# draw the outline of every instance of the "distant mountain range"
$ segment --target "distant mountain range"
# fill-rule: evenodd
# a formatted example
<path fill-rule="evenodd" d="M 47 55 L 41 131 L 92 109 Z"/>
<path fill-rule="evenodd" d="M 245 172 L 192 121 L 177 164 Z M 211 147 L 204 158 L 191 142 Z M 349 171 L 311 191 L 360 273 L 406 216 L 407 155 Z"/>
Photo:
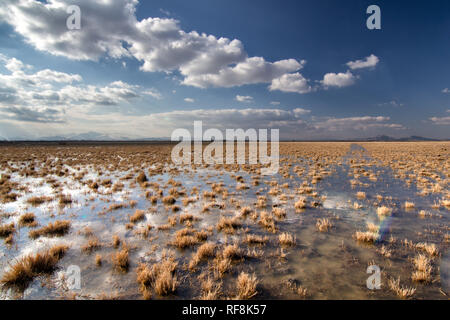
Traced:
<path fill-rule="evenodd" d="M 360 140 L 367 141 L 440 141 L 439 139 L 435 139 L 418 136 L 414 136 L 399 138 L 395 138 L 385 135 L 380 135 L 372 138 L 362 139 Z"/>
<path fill-rule="evenodd" d="M 135 139 L 123 136 L 112 135 L 108 135 L 93 131 L 90 131 L 85 133 L 55 136 L 47 136 L 34 139 L 21 139 L 17 138 L 7 139 L 0 139 L 4 141 L 77 141 L 170 141 L 170 137 L 152 138 L 143 138 Z M 379 136 L 368 138 L 344 139 L 323 139 L 317 140 L 287 139 L 281 141 L 362 141 L 379 141 L 383 142 L 396 141 L 400 142 L 403 141 L 441 141 L 443 140 L 429 138 L 418 136 L 413 136 L 400 138 L 396 138 L 385 135 L 379 135 Z"/>

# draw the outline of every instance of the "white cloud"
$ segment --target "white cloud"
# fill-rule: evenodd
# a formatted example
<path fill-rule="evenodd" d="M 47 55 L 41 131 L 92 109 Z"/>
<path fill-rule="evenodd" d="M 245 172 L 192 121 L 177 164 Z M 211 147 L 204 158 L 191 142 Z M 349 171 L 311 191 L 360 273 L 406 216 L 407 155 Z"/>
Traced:
<path fill-rule="evenodd" d="M 160 100 L 162 99 L 162 95 L 158 90 L 154 88 L 151 88 L 145 91 L 143 91 L 143 94 L 149 95 L 158 100 Z"/>
<path fill-rule="evenodd" d="M 248 84 L 266 83 L 272 81 L 272 79 L 279 77 L 284 74 L 298 70 L 302 66 L 294 59 L 290 59 L 278 61 L 273 63 L 265 61 L 264 58 L 258 57 L 254 57 L 250 58 L 246 58 L 243 62 L 238 63 L 234 66 L 227 66 L 221 69 L 216 73 L 185 74 L 185 78 L 182 83 L 185 85 L 189 85 L 202 88 L 212 87 L 229 87 L 240 86 Z"/>
<path fill-rule="evenodd" d="M 429 118 L 434 124 L 439 125 L 450 125 L 450 117 L 448 116 L 446 117 L 433 117 Z M 448 109 L 447 111 L 449 111 Z"/>
<path fill-rule="evenodd" d="M 47 2 L 32 0 L 4 0 L 0 9 L 0 20 L 12 25 L 15 31 L 24 37 L 27 42 L 39 50 L 76 60 L 96 60 L 105 55 L 114 58 L 133 57 L 142 62 L 141 70 L 151 72 L 159 71 L 166 72 L 179 71 L 183 77 L 182 84 L 202 88 L 211 87 L 229 87 L 260 83 L 268 83 L 289 73 L 298 71 L 304 62 L 291 59 L 269 62 L 261 57 L 248 57 L 241 41 L 199 33 L 195 31 L 187 32 L 181 29 L 177 20 L 170 18 L 149 18 L 137 20 L 135 13 L 138 0 L 93 1 L 89 0 L 77 0 L 82 12 L 81 30 L 68 30 L 66 26 L 67 13 L 66 8 L 73 0 L 54 0 Z M 291 87 L 294 92 L 304 92 L 303 88 Z"/>
<path fill-rule="evenodd" d="M 330 86 L 339 87 L 345 87 L 354 84 L 356 77 L 349 71 L 345 72 L 347 73 L 329 73 L 325 74 L 322 81 L 320 82 L 326 87 L 332 87 Z"/>
<path fill-rule="evenodd" d="M 276 101 L 271 101 L 270 104 L 276 106 L 276 105 L 280 105 L 280 102 Z"/>
<path fill-rule="evenodd" d="M 404 105 L 404 104 L 399 102 L 395 100 L 393 100 L 391 101 L 378 104 L 380 106 L 387 106 L 400 107 Z"/>
<path fill-rule="evenodd" d="M 366 130 L 376 128 L 402 129 L 406 129 L 402 124 L 388 123 L 390 119 L 389 117 L 381 116 L 364 116 L 362 117 L 333 118 L 327 119 L 323 121 L 317 121 L 312 125 L 317 129 L 324 129 L 330 131 L 355 130 Z"/>
<path fill-rule="evenodd" d="M 367 68 L 371 68 L 375 67 L 378 63 L 379 62 L 379 58 L 373 54 L 372 54 L 364 59 L 353 61 L 351 61 L 346 64 L 349 68 L 353 70 L 358 69 Z"/>
<path fill-rule="evenodd" d="M 309 110 L 301 108 L 296 108 L 292 110 L 293 113 L 296 118 L 297 118 L 303 115 L 307 114 L 311 112 L 311 110 Z"/>
<path fill-rule="evenodd" d="M 3 118 L 24 121 L 49 122 L 65 122 L 68 109 L 82 107 L 86 113 L 91 107 L 100 106 L 117 106 L 124 103 L 128 103 L 142 95 L 138 86 L 131 85 L 121 81 L 115 81 L 106 86 L 101 87 L 90 85 L 84 85 L 82 77 L 76 74 L 70 74 L 49 69 L 40 70 L 36 72 L 31 72 L 32 67 L 24 64 L 19 60 L 1 55 L 0 61 L 10 73 L 6 74 L 0 73 L 0 113 Z"/>
<path fill-rule="evenodd" d="M 196 101 L 194 99 L 190 98 L 185 98 L 184 101 L 189 103 L 193 103 Z"/>
<path fill-rule="evenodd" d="M 288 74 L 284 74 L 280 77 L 273 79 L 271 84 L 269 87 L 269 91 L 279 90 L 285 92 L 292 92 L 301 93 L 301 94 L 310 92 L 313 89 L 309 86 L 308 82 L 301 74 L 297 72 L 297 73 Z"/>
<path fill-rule="evenodd" d="M 442 91 L 442 93 L 450 93 L 450 89 L 448 88 L 444 88 Z"/>
<path fill-rule="evenodd" d="M 236 95 L 235 99 L 240 102 L 248 103 L 253 101 L 253 97 L 249 96 L 246 96 Z"/>

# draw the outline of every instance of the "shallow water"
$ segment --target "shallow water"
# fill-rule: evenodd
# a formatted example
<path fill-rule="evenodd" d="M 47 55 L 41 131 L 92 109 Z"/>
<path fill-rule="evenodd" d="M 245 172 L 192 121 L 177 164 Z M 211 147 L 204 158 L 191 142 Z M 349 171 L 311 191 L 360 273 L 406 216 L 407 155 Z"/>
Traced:
<path fill-rule="evenodd" d="M 449 223 L 448 208 L 431 209 L 432 205 L 443 197 L 437 193 L 418 197 L 419 190 L 413 185 L 409 186 L 402 180 L 395 178 L 391 168 L 364 164 L 361 168 L 375 172 L 378 180 L 372 181 L 362 174 L 358 179 L 359 185 L 353 186 L 349 183 L 353 176 L 349 161 L 370 161 L 370 155 L 359 146 L 353 145 L 341 162 L 325 169 L 331 173 L 312 186 L 319 196 L 304 195 L 310 201 L 326 196 L 320 207 L 309 207 L 297 213 L 293 203 L 300 197 L 296 191 L 305 179 L 308 168 L 313 162 L 307 159 L 293 164 L 289 172 L 294 176 L 286 179 L 279 175 L 262 178 L 259 186 L 253 188 L 251 176 L 245 172 L 232 173 L 210 169 L 187 170 L 176 175 L 167 173 L 151 176 L 150 182 L 158 182 L 165 191 L 171 188 L 167 183 L 170 178 L 182 183 L 189 196 L 193 187 L 198 187 L 200 196 L 204 191 L 211 191 L 211 183 L 223 183 L 229 192 L 229 197 L 238 201 L 241 207 L 248 206 L 255 210 L 258 193 L 268 197 L 266 210 L 270 212 L 273 205 L 286 209 L 286 218 L 277 219 L 278 234 L 269 233 L 249 217 L 243 219 L 243 227 L 231 236 L 217 231 L 215 227 L 221 216 L 238 216 L 240 211 L 227 200 L 216 199 L 226 204 L 225 209 L 211 208 L 207 213 L 201 212 L 206 200 L 201 196 L 197 201 L 184 207 L 178 197 L 176 204 L 181 206 L 181 211 L 174 213 L 158 201 L 158 205 L 151 205 L 140 186 L 131 181 L 119 180 L 130 173 L 104 170 L 100 176 L 90 168 L 82 181 L 111 179 L 113 183 L 120 181 L 125 185 L 122 191 L 112 192 L 110 188 L 101 186 L 97 193 L 71 177 L 51 176 L 62 184 L 62 193 L 72 196 L 73 203 L 62 208 L 56 200 L 34 207 L 25 202 L 32 195 L 57 196 L 57 192 L 42 178 L 23 177 L 13 172 L 11 180 L 27 187 L 27 192 L 16 191 L 21 195 L 15 202 L 0 204 L 1 224 L 16 222 L 22 213 L 34 212 L 41 227 L 55 220 L 68 220 L 72 222 L 71 231 L 64 237 L 41 237 L 33 241 L 28 237 L 29 227 L 22 227 L 15 233 L 13 246 L 0 245 L 0 270 L 6 271 L 11 263 L 23 256 L 46 249 L 56 244 L 67 244 L 71 248 L 59 263 L 59 270 L 49 277 L 36 278 L 23 293 L 10 290 L 1 292 L 1 298 L 48 299 L 65 298 L 75 293 L 78 298 L 96 299 L 103 294 L 129 299 L 141 298 L 134 270 L 139 262 L 153 263 L 159 261 L 164 249 L 172 249 L 180 266 L 178 273 L 181 283 L 175 295 L 170 299 L 193 299 L 200 295 L 196 276 L 209 268 L 207 263 L 200 264 L 200 271 L 193 273 L 182 268 L 195 252 L 195 248 L 179 250 L 169 244 L 175 232 L 185 227 L 179 223 L 168 231 L 157 231 L 158 226 L 166 225 L 169 216 L 190 213 L 199 219 L 192 224 L 198 230 L 214 227 L 207 241 L 219 244 L 239 242 L 241 249 L 262 250 L 262 257 L 247 257 L 222 278 L 225 298 L 234 296 L 234 282 L 240 271 L 255 272 L 259 281 L 257 298 L 278 299 L 301 299 L 288 285 L 293 284 L 306 288 L 310 299 L 390 299 L 398 297 L 388 287 L 388 278 L 401 278 L 401 284 L 417 288 L 414 298 L 429 299 L 447 299 L 443 293 L 449 293 L 450 262 L 447 242 L 442 239 L 448 233 Z M 435 243 L 442 253 L 433 259 L 433 280 L 430 284 L 413 283 L 410 276 L 414 269 L 411 261 L 417 253 L 415 249 L 401 244 L 404 238 L 416 243 L 421 242 Z M 130 248 L 130 265 L 128 273 L 119 273 L 113 270 L 110 257 L 116 251 L 111 244 L 113 235 L 118 235 Z M 380 238 L 377 244 L 362 244 L 351 238 L 355 231 L 365 231 L 368 221 L 380 226 Z M 69 290 L 65 288 L 63 276 L 70 265 L 77 265 L 81 270 L 81 290 Z M 380 290 L 369 290 L 366 286 L 368 264 L 380 266 L 382 286 Z M 103 246 L 90 254 L 81 251 L 88 239 L 82 232 L 87 226 L 100 241 Z M 267 236 L 270 240 L 264 245 L 247 245 L 241 241 L 246 233 Z M 296 237 L 295 247 L 280 248 L 278 237 L 279 232 L 289 232 Z M 137 209 L 146 211 L 145 220 L 137 223 L 133 230 L 125 229 L 130 217 Z M 288 181 L 289 188 L 281 188 L 285 199 L 268 194 L 270 181 L 277 181 L 280 185 Z M 317 218 L 328 218 L 333 225 L 330 232 L 318 232 L 316 225 Z M 380 204 L 394 209 L 392 215 L 384 219 L 378 217 L 376 209 Z M 240 174 L 250 189 L 236 190 L 237 183 L 232 174 Z M 141 228 L 148 224 L 153 226 L 148 239 L 134 233 Z M 393 252 L 389 259 L 377 252 L 383 244 Z M 295 165 L 306 167 L 306 173 L 299 177 L 292 171 Z M 415 202 L 415 209 L 405 210 L 402 205 L 406 200 Z M 124 208 L 108 211 L 109 205 L 119 203 L 125 204 Z M 93 261 L 97 253 L 103 257 L 102 265 L 97 267 Z M 423 209 L 433 215 L 420 219 L 418 212 Z M 365 199 L 357 199 L 356 191 L 365 191 Z M 389 242 L 390 236 L 398 240 L 394 243 Z M 376 195 L 381 195 L 384 200 L 378 201 Z M 355 201 L 362 207 L 355 210 Z M 130 206 L 130 201 L 136 201 L 135 206 Z"/>

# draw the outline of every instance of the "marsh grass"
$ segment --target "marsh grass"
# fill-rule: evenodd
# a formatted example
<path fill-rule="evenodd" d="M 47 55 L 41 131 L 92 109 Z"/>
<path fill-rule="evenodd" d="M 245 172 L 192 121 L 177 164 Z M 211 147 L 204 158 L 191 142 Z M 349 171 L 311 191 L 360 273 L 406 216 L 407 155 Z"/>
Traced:
<path fill-rule="evenodd" d="M 34 214 L 34 213 L 29 212 L 31 213 L 26 213 L 20 216 L 18 221 L 19 225 L 20 226 L 35 227 L 37 224 L 36 218 Z"/>
<path fill-rule="evenodd" d="M 333 225 L 332 224 L 329 220 L 328 218 L 319 218 L 316 223 L 316 228 L 321 232 L 327 232 L 331 229 Z"/>
<path fill-rule="evenodd" d="M 122 273 L 126 273 L 128 271 L 129 265 L 129 250 L 125 244 L 122 244 L 122 248 L 121 250 L 114 253 L 113 252 L 112 259 L 112 263 L 115 269 L 116 270 Z"/>
<path fill-rule="evenodd" d="M 36 230 L 31 230 L 29 233 L 29 237 L 33 239 L 34 239 L 38 238 L 42 236 L 55 237 L 60 237 L 66 235 L 69 230 L 71 226 L 71 222 L 68 220 L 58 220 L 53 223 L 49 223 L 48 225 Z"/>
<path fill-rule="evenodd" d="M 64 245 L 57 245 L 46 251 L 38 253 L 34 255 L 30 255 L 23 257 L 18 260 L 5 272 L 0 280 L 2 287 L 8 288 L 15 287 L 21 290 L 25 290 L 29 283 L 36 277 L 45 274 L 51 274 L 56 268 L 58 262 L 65 254 L 68 249 L 68 247 Z"/>
<path fill-rule="evenodd" d="M 178 287 L 179 281 L 176 275 L 176 269 L 178 264 L 172 256 L 163 256 L 161 261 L 150 266 L 143 263 L 139 264 L 136 272 L 137 274 L 137 281 L 140 286 L 140 290 L 146 300 L 151 297 L 151 289 L 153 289 L 155 293 L 161 296 L 166 296 L 175 293 Z"/>
<path fill-rule="evenodd" d="M 400 285 L 400 276 L 398 279 L 390 278 L 388 281 L 388 285 L 391 290 L 398 296 L 402 299 L 406 299 L 412 297 L 416 291 L 416 288 L 410 287 L 405 287 Z"/>
<path fill-rule="evenodd" d="M 257 295 L 257 288 L 258 282 L 257 278 L 255 274 L 250 275 L 250 274 L 243 272 L 241 272 L 238 277 L 236 283 L 237 291 L 238 289 L 237 295 L 237 299 L 241 300 L 245 300 L 250 299 Z"/>

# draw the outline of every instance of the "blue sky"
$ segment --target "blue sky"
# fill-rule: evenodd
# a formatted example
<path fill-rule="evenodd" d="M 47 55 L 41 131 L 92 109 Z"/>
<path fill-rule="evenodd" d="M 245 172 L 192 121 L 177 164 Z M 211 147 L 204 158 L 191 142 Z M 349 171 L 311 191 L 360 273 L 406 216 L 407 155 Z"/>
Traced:
<path fill-rule="evenodd" d="M 0 10 L 0 136 L 7 139 L 52 136 L 69 136 L 93 131 L 114 137 L 168 137 L 175 128 L 191 128 L 194 120 L 202 120 L 205 127 L 230 128 L 279 128 L 281 138 L 292 139 L 361 138 L 384 134 L 399 137 L 415 135 L 437 138 L 450 138 L 450 3 L 446 1 L 243 1 L 126 0 L 106 1 L 68 1 L 5 0 Z M 381 30 L 369 30 L 366 26 L 366 8 L 373 3 L 381 8 Z M 69 30 L 66 25 L 67 7 L 76 3 L 81 9 L 81 30 Z"/>

